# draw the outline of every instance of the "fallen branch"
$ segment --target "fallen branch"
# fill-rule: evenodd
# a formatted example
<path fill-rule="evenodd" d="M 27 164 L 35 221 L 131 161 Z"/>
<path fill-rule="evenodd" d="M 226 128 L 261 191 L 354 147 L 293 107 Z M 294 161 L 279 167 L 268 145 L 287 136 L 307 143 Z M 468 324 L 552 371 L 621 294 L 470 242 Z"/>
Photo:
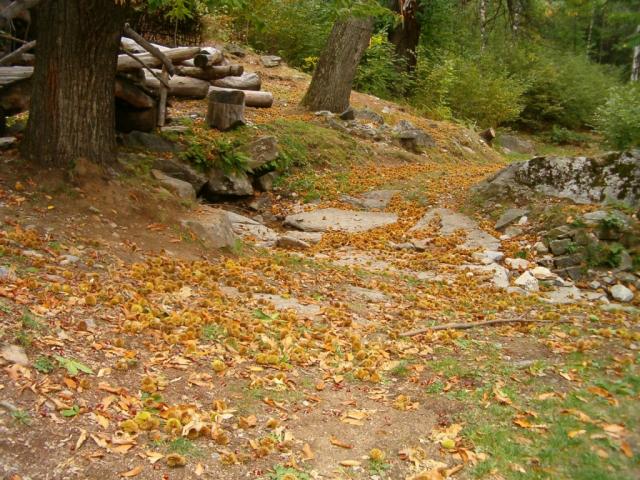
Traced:
<path fill-rule="evenodd" d="M 127 22 L 124 27 L 124 33 L 129 37 L 135 41 L 144 48 L 151 54 L 160 60 L 166 69 L 170 76 L 172 76 L 176 73 L 173 65 L 171 61 L 155 46 L 149 42 L 136 32 L 132 29 Z"/>
<path fill-rule="evenodd" d="M 125 55 L 129 56 L 138 62 L 141 66 L 149 72 L 163 85 L 167 88 L 170 88 L 168 81 L 163 78 L 156 73 L 147 65 L 135 55 L 125 50 L 124 49 Z"/>
<path fill-rule="evenodd" d="M 14 59 L 18 58 L 23 54 L 27 52 L 36 46 L 36 41 L 34 40 L 23 45 L 17 49 L 10 53 L 0 59 L 0 65 L 10 64 Z"/>
<path fill-rule="evenodd" d="M 419 335 L 431 331 L 454 330 L 459 330 L 470 329 L 479 327 L 519 323 L 550 323 L 554 324 L 559 323 L 571 323 L 567 321 L 551 321 L 519 317 L 512 319 L 503 319 L 491 320 L 480 322 L 471 322 L 449 323 L 430 327 L 426 327 L 406 332 L 400 334 L 400 337 L 410 337 Z"/>
<path fill-rule="evenodd" d="M 28 41 L 21 39 L 18 38 L 3 31 L 0 31 L 0 38 L 4 38 L 10 40 L 23 44 L 29 43 L 28 42 Z"/>

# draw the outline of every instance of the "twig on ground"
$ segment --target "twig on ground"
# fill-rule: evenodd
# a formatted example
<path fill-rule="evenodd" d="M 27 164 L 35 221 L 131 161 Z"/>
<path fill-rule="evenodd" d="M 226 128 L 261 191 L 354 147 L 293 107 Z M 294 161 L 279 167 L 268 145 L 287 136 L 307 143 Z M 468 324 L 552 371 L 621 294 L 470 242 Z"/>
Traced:
<path fill-rule="evenodd" d="M 419 335 L 431 331 L 454 330 L 459 330 L 470 329 L 479 327 L 499 325 L 514 323 L 546 323 L 550 324 L 565 323 L 571 323 L 568 321 L 552 321 L 526 318 L 524 315 L 519 317 L 511 319 L 499 319 L 480 322 L 471 322 L 449 323 L 430 327 L 426 327 L 401 333 L 399 337 L 410 337 Z"/>

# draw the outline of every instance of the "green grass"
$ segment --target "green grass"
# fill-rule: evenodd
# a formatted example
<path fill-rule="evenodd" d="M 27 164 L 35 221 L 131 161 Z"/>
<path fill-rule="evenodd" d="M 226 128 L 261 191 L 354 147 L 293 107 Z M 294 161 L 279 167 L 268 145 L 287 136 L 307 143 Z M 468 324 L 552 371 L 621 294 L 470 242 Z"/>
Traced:
<path fill-rule="evenodd" d="M 15 422 L 21 425 L 26 426 L 30 425 L 31 423 L 31 418 L 30 414 L 26 411 L 19 409 L 11 412 L 11 416 Z"/>
<path fill-rule="evenodd" d="M 311 477 L 307 473 L 288 467 L 282 465 L 278 465 L 274 467 L 273 472 L 269 473 L 266 478 L 269 480 L 283 480 L 287 479 L 306 480 L 311 480 Z"/>
<path fill-rule="evenodd" d="M 168 453 L 173 453 L 188 457 L 196 458 L 204 456 L 204 452 L 190 440 L 186 438 L 180 437 L 170 441 L 166 441 L 152 442 L 156 447 L 164 449 Z"/>

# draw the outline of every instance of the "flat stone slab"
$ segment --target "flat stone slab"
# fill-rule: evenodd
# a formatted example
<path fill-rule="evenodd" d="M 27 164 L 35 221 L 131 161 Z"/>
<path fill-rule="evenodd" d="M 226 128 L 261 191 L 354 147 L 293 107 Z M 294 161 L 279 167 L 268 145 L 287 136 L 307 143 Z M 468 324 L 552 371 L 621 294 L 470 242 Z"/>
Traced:
<path fill-rule="evenodd" d="M 387 207 L 395 195 L 399 193 L 399 190 L 376 190 L 362 194 L 359 198 L 350 196 L 345 196 L 341 199 L 346 202 L 366 210 L 377 209 L 383 209 Z"/>
<path fill-rule="evenodd" d="M 275 309 L 279 311 L 292 310 L 305 317 L 312 318 L 321 314 L 321 306 L 314 304 L 303 304 L 294 298 L 286 298 L 278 295 L 266 294 L 255 294 L 254 298 L 267 301 L 271 303 Z"/>
<path fill-rule="evenodd" d="M 361 232 L 392 224 L 397 222 L 398 218 L 397 214 L 377 212 L 367 212 L 344 210 L 333 208 L 326 208 L 287 216 L 284 222 L 285 226 L 289 226 L 303 231 L 312 232 L 323 232 L 333 230 L 354 233 Z"/>
<path fill-rule="evenodd" d="M 463 230 L 466 234 L 466 240 L 461 246 L 465 248 L 472 249 L 479 248 L 484 250 L 497 251 L 500 247 L 500 241 L 496 238 L 482 230 L 474 220 L 464 215 L 445 208 L 436 208 L 428 211 L 410 231 L 423 230 L 427 228 L 436 217 L 440 217 L 440 225 L 439 234 L 447 236 L 452 235 L 458 230 Z"/>

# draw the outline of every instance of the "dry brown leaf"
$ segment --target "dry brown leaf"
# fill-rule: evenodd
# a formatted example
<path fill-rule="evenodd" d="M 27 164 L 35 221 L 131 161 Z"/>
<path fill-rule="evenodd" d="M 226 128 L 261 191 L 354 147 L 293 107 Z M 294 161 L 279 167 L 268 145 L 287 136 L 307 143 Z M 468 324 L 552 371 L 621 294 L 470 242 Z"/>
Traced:
<path fill-rule="evenodd" d="M 356 460 L 344 460 L 339 462 L 339 463 L 341 466 L 350 467 L 354 467 L 362 465 L 360 464 L 362 463 Z"/>
<path fill-rule="evenodd" d="M 125 472 L 118 474 L 122 477 L 131 478 L 129 477 L 134 477 L 138 475 L 143 471 L 143 467 L 141 466 L 137 466 L 132 469 L 126 472 Z"/>
<path fill-rule="evenodd" d="M 330 443 L 335 446 L 346 449 L 352 449 L 354 445 L 348 444 L 340 440 L 336 437 L 331 435 L 330 439 Z"/>
<path fill-rule="evenodd" d="M 304 443 L 302 451 L 303 451 L 303 459 L 306 460 L 311 460 L 315 458 L 315 455 L 310 446 L 308 443 Z"/>

